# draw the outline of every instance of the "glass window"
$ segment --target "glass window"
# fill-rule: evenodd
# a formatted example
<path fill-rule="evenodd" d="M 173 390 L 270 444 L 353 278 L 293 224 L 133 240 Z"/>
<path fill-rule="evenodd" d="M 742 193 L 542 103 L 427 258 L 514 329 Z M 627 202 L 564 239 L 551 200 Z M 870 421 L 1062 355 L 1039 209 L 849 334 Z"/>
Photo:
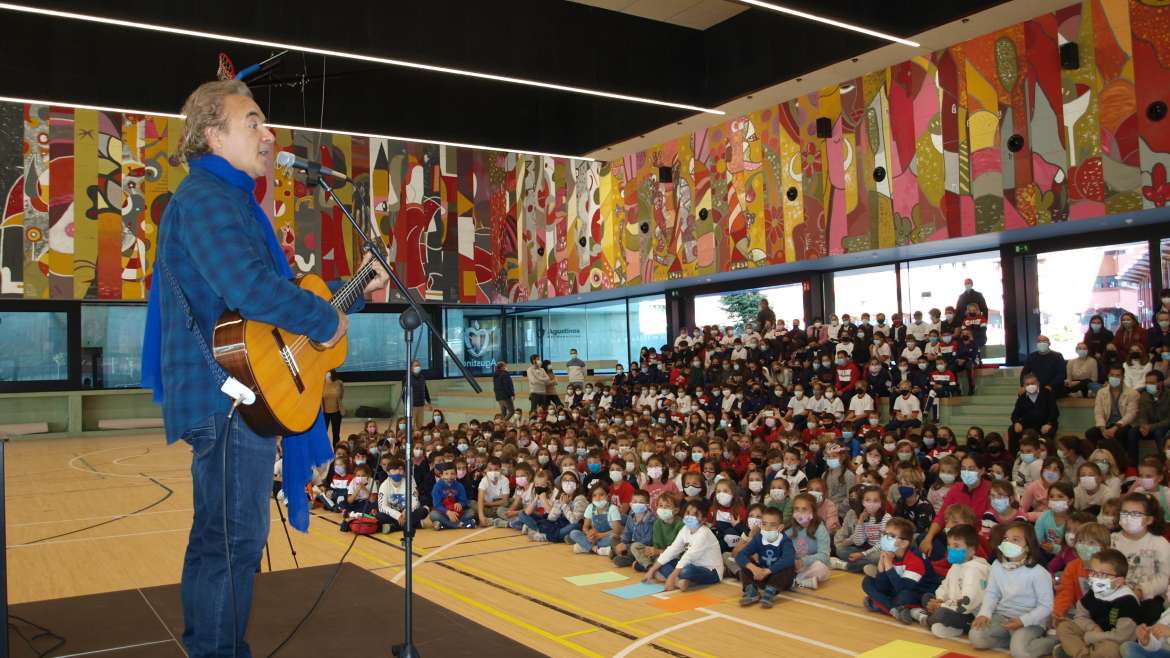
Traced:
<path fill-rule="evenodd" d="M 1082 339 L 1092 316 L 1097 313 L 1104 317 L 1106 329 L 1116 330 L 1121 314 L 1126 311 L 1135 313 L 1143 324 L 1149 325 L 1151 313 L 1151 287 L 1148 242 L 1139 242 L 1042 253 L 1037 256 L 1040 333 L 1050 338 L 1052 348 L 1069 357 L 1075 355 L 1075 344 Z"/>
<path fill-rule="evenodd" d="M 580 354 L 587 354 L 585 347 L 589 341 L 587 332 L 586 305 L 547 309 L 548 317 L 544 338 L 544 359 L 556 362 L 568 360 L 570 348 L 576 348 Z"/>
<path fill-rule="evenodd" d="M 579 357 L 587 361 L 626 361 L 628 357 L 627 316 L 626 300 L 598 302 L 586 305 L 586 333 L 587 339 L 582 347 L 579 347 Z"/>
<path fill-rule="evenodd" d="M 804 319 L 804 299 L 803 284 L 797 283 L 757 289 L 750 289 L 695 296 L 695 323 L 700 326 L 716 325 L 722 327 L 730 325 L 739 326 L 745 321 L 754 320 L 758 306 L 758 299 L 766 298 L 778 321 L 782 320 L 790 326 L 793 319 Z"/>
<path fill-rule="evenodd" d="M 67 314 L 63 312 L 0 312 L 0 382 L 47 381 L 68 380 L 68 347 Z"/>
<path fill-rule="evenodd" d="M 481 375 L 488 375 L 494 372 L 495 363 L 504 358 L 500 311 L 496 309 L 482 309 L 454 307 L 445 309 L 444 333 L 453 351 L 459 356 L 472 374 Z M 444 351 L 445 375 L 453 377 L 461 375 Z"/>
<path fill-rule="evenodd" d="M 852 321 L 857 322 L 863 312 L 874 316 L 879 312 L 885 313 L 887 317 L 898 311 L 897 288 L 897 277 L 894 264 L 842 271 L 833 273 L 833 288 L 834 292 L 833 309 L 838 316 L 849 314 Z"/>
<path fill-rule="evenodd" d="M 659 348 L 667 342 L 667 325 L 666 302 L 664 295 L 652 295 L 647 297 L 632 298 L 628 300 L 628 320 L 630 333 L 629 340 L 629 353 L 632 358 L 636 358 L 642 346 Z"/>
<path fill-rule="evenodd" d="M 360 313 L 349 316 L 348 343 L 348 356 L 340 371 L 373 371 L 406 370 L 409 360 L 407 355 L 398 313 Z M 415 331 L 414 351 L 424 370 L 430 367 L 429 331 L 424 326 Z"/>
<path fill-rule="evenodd" d="M 941 313 L 948 306 L 955 306 L 963 293 L 965 279 L 972 278 L 973 290 L 982 295 L 988 307 L 987 343 L 984 352 L 984 361 L 991 363 L 1002 363 L 1005 356 L 1003 309 L 1003 282 L 998 250 L 964 255 L 908 262 L 902 264 L 902 305 L 905 323 L 913 322 L 913 312 L 921 312 L 925 323 L 930 321 L 930 309 L 937 308 Z M 955 309 L 961 315 L 964 311 Z"/>
<path fill-rule="evenodd" d="M 507 338 L 506 351 L 509 363 L 528 364 L 530 357 L 535 354 L 541 354 L 545 351 L 542 345 L 548 320 L 547 310 L 541 309 L 506 316 L 505 323 Z"/>
<path fill-rule="evenodd" d="M 123 388 L 140 386 L 141 376 L 141 352 L 147 309 L 145 305 L 88 304 L 82 306 L 82 343 L 83 355 L 82 388 Z"/>

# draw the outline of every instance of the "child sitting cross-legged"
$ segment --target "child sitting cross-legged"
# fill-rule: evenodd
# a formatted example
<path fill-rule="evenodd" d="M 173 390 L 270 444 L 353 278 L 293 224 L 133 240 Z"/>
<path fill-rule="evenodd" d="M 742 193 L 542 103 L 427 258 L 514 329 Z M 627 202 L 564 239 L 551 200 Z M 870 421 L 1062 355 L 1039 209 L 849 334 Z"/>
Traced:
<path fill-rule="evenodd" d="M 435 484 L 432 490 L 432 508 L 430 519 L 435 530 L 455 528 L 472 528 L 476 526 L 475 510 L 469 507 L 466 493 L 462 485 L 456 481 L 456 470 L 452 464 L 445 464 L 439 472 L 440 478 Z"/>
<path fill-rule="evenodd" d="M 749 543 L 762 529 L 764 505 L 758 503 L 752 505 L 748 508 L 746 526 L 741 535 L 729 543 L 731 550 L 722 552 L 725 573 L 738 578 L 740 574 L 740 567 L 736 560 L 739 553 L 746 548 Z"/>
<path fill-rule="evenodd" d="M 963 524 L 952 527 L 946 534 L 947 546 L 946 560 L 951 566 L 942 583 L 935 592 L 924 599 L 925 608 L 912 611 L 912 615 L 937 637 L 949 639 L 961 637 L 969 628 L 982 603 L 987 576 L 990 568 L 986 560 L 976 554 L 980 543 L 979 534 L 972 525 Z"/>
<path fill-rule="evenodd" d="M 1034 530 L 1025 522 L 1015 522 L 1004 528 L 1002 539 L 996 548 L 997 558 L 990 571 L 983 602 L 978 615 L 972 623 L 969 639 L 975 649 L 1009 649 L 1013 658 L 1037 658 L 1050 654 L 1053 643 L 1045 634 L 1053 609 L 1053 588 L 1051 575 L 1040 563 L 1042 552 Z"/>
<path fill-rule="evenodd" d="M 387 464 L 387 476 L 379 488 L 377 519 L 384 534 L 403 530 L 405 526 L 408 501 L 404 477 L 405 465 L 401 459 L 393 458 Z M 409 496 L 409 508 L 412 520 L 412 527 L 418 528 L 428 514 L 427 508 L 421 505 L 416 486 L 412 481 Z"/>
<path fill-rule="evenodd" d="M 552 490 L 549 473 L 542 469 L 535 473 L 533 480 L 532 495 L 520 513 L 517 517 L 521 525 L 522 532 L 526 535 L 539 534 L 543 532 L 540 523 L 546 520 L 549 513 L 553 507 L 553 500 L 556 494 Z"/>
<path fill-rule="evenodd" d="M 793 542 L 796 559 L 794 565 L 796 571 L 795 580 L 796 586 L 806 589 L 817 589 L 819 585 L 830 577 L 828 563 L 831 546 L 827 526 L 816 512 L 816 498 L 809 493 L 799 495 L 794 499 L 792 516 L 787 524 L 785 533 Z"/>
<path fill-rule="evenodd" d="M 791 540 L 783 531 L 782 514 L 776 508 L 765 508 L 763 512 L 761 530 L 754 535 L 737 555 L 735 559 L 740 568 L 740 579 L 744 590 L 739 605 L 746 606 L 759 601 L 764 608 L 772 608 L 777 592 L 788 590 L 792 585 L 796 572 L 795 564 L 796 558 L 795 548 Z M 807 513 L 812 514 L 810 504 Z"/>
<path fill-rule="evenodd" d="M 630 553 L 634 560 L 634 569 L 639 572 L 646 572 L 662 552 L 673 543 L 683 526 L 683 521 L 678 511 L 680 497 L 678 493 L 670 491 L 662 491 L 657 498 L 656 520 L 654 521 L 651 544 L 646 544 L 635 542 L 630 545 Z"/>
<path fill-rule="evenodd" d="M 1091 560 L 1101 550 L 1110 547 L 1111 539 L 1109 529 L 1095 522 L 1090 522 L 1082 525 L 1076 532 L 1074 546 L 1076 558 L 1068 562 L 1065 566 L 1054 595 L 1052 624 L 1054 628 L 1067 618 L 1071 617 L 1077 603 L 1084 595 L 1086 590 L 1082 586 L 1088 587 L 1088 573 Z"/>
<path fill-rule="evenodd" d="M 1077 604 L 1073 618 L 1061 621 L 1056 630 L 1060 643 L 1053 651 L 1054 658 L 1075 658 L 1119 655 L 1121 644 L 1135 639 L 1137 626 L 1135 619 L 1141 615 L 1141 605 L 1126 583 L 1129 564 L 1124 554 L 1115 549 L 1106 549 L 1099 552 L 1091 559 L 1088 582 L 1089 589 Z"/>
<path fill-rule="evenodd" d="M 634 492 L 631 499 L 630 510 L 624 521 L 620 542 L 614 546 L 611 558 L 615 565 L 621 567 L 627 567 L 634 564 L 635 559 L 630 549 L 636 543 L 647 545 L 652 544 L 656 514 L 649 509 L 650 493 L 639 489 Z"/>
<path fill-rule="evenodd" d="M 642 582 L 663 582 L 667 591 L 675 589 L 686 590 L 695 585 L 715 584 L 721 581 L 724 569 L 718 542 L 711 528 L 702 524 L 703 511 L 701 502 L 692 500 L 685 503 L 683 525 L 675 539 L 658 557 Z"/>
<path fill-rule="evenodd" d="M 923 595 L 936 590 L 940 581 L 930 564 L 914 547 L 915 527 L 911 522 L 900 518 L 892 518 L 885 524 L 878 546 L 880 553 L 876 567 L 876 574 L 863 579 L 862 588 L 866 596 L 864 603 L 868 610 L 889 614 L 905 624 L 914 622 L 911 611 L 920 606 Z"/>
<path fill-rule="evenodd" d="M 610 504 L 610 500 L 607 481 L 595 480 L 589 487 L 589 496 L 592 501 L 585 510 L 582 528 L 571 532 L 568 539 L 574 543 L 573 553 L 595 553 L 606 557 L 610 556 L 613 546 L 622 533 L 622 516 L 618 506 Z"/>
<path fill-rule="evenodd" d="M 1156 623 L 1151 625 L 1142 624 L 1136 627 L 1136 638 L 1122 645 L 1121 654 L 1122 658 L 1170 658 L 1170 614 L 1170 608 L 1163 613 Z"/>

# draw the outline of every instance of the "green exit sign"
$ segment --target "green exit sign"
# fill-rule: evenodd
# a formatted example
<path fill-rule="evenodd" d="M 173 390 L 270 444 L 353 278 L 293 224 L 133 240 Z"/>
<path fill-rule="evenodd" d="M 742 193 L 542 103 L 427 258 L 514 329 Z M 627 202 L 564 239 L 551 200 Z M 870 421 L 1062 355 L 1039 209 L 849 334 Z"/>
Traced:
<path fill-rule="evenodd" d="M 1028 254 L 1032 253 L 1032 249 L 1030 244 L 1024 243 L 1014 245 L 1014 252 L 1017 254 Z"/>

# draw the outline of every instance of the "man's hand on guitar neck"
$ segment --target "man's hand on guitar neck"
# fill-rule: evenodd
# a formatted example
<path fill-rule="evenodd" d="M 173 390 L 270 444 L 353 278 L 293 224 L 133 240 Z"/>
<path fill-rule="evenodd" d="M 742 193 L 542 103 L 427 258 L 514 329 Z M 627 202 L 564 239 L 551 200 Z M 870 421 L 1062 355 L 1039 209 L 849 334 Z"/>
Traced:
<path fill-rule="evenodd" d="M 346 314 L 340 310 L 336 310 L 338 317 L 338 324 L 334 336 L 324 343 L 320 344 L 325 348 L 330 348 L 337 344 L 340 339 L 345 336 L 348 328 L 348 318 Z"/>
<path fill-rule="evenodd" d="M 373 301 L 373 295 L 379 291 L 383 290 L 389 283 L 390 279 L 388 274 L 380 262 L 375 262 L 372 266 L 376 276 L 368 282 L 363 291 L 364 296 L 368 301 Z M 365 252 L 362 263 L 363 266 L 373 260 L 373 255 L 368 251 Z"/>

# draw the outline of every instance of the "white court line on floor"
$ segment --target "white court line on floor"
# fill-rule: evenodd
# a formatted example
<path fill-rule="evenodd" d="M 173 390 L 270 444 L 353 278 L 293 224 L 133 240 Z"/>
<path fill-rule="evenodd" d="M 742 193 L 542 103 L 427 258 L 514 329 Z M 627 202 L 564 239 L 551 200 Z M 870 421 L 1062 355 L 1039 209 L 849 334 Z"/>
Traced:
<path fill-rule="evenodd" d="M 461 537 L 434 549 L 413 562 L 413 568 L 416 568 L 439 553 L 464 541 L 495 528 L 493 527 L 486 527 Z M 391 583 L 397 584 L 401 578 L 405 576 L 405 570 L 403 569 L 390 579 Z"/>
<path fill-rule="evenodd" d="M 686 621 L 663 629 L 640 638 L 628 645 L 618 653 L 614 654 L 613 658 L 624 658 L 641 647 L 663 636 L 686 627 L 712 620 L 720 617 L 720 614 L 700 609 L 700 611 L 709 613 L 705 616 Z"/>
<path fill-rule="evenodd" d="M 67 654 L 56 657 L 57 658 L 76 658 L 82 656 L 88 656 L 136 648 L 156 645 L 160 644 L 173 642 L 173 640 L 164 640 L 134 644 L 77 653 Z"/>
<path fill-rule="evenodd" d="M 720 618 L 779 636 L 805 643 L 848 656 L 857 656 L 857 652 L 796 634 L 783 631 L 736 617 L 704 608 L 697 608 L 696 611 L 706 613 L 715 617 Z"/>
<path fill-rule="evenodd" d="M 88 541 L 96 541 L 141 536 L 164 534 L 178 532 L 190 532 L 190 527 L 182 528 L 110 535 L 90 537 L 83 537 L 71 539 L 54 540 L 21 544 L 11 544 L 7 546 L 8 549 L 25 548 L 29 547 L 36 548 L 55 544 L 74 543 Z"/>
<path fill-rule="evenodd" d="M 67 519 L 19 523 L 10 524 L 10 528 L 26 527 L 86 521 L 106 520 L 116 518 L 128 518 L 151 515 L 179 513 L 189 513 L 193 512 L 193 508 L 186 508 L 182 509 L 154 511 L 135 513 L 122 513 Z"/>
<path fill-rule="evenodd" d="M 144 594 L 140 588 L 136 588 L 136 590 L 150 609 L 160 624 L 168 634 L 178 647 L 184 656 L 189 656 L 185 648 L 179 640 L 175 637 L 173 633 L 163 620 L 153 605 Z"/>
<path fill-rule="evenodd" d="M 95 468 L 82 468 L 77 465 L 77 461 L 88 457 L 94 455 L 117 450 L 136 449 L 141 449 L 141 446 L 134 445 L 132 446 L 119 446 L 95 450 L 79 454 L 71 458 L 66 464 L 72 469 L 84 473 L 131 479 L 149 479 L 139 474 L 132 474 L 116 473 L 98 470 Z M 182 480 L 190 480 L 190 477 L 169 477 L 157 477 L 154 479 L 161 480 L 173 481 Z M 137 456 L 144 456 L 145 454 Z"/>

